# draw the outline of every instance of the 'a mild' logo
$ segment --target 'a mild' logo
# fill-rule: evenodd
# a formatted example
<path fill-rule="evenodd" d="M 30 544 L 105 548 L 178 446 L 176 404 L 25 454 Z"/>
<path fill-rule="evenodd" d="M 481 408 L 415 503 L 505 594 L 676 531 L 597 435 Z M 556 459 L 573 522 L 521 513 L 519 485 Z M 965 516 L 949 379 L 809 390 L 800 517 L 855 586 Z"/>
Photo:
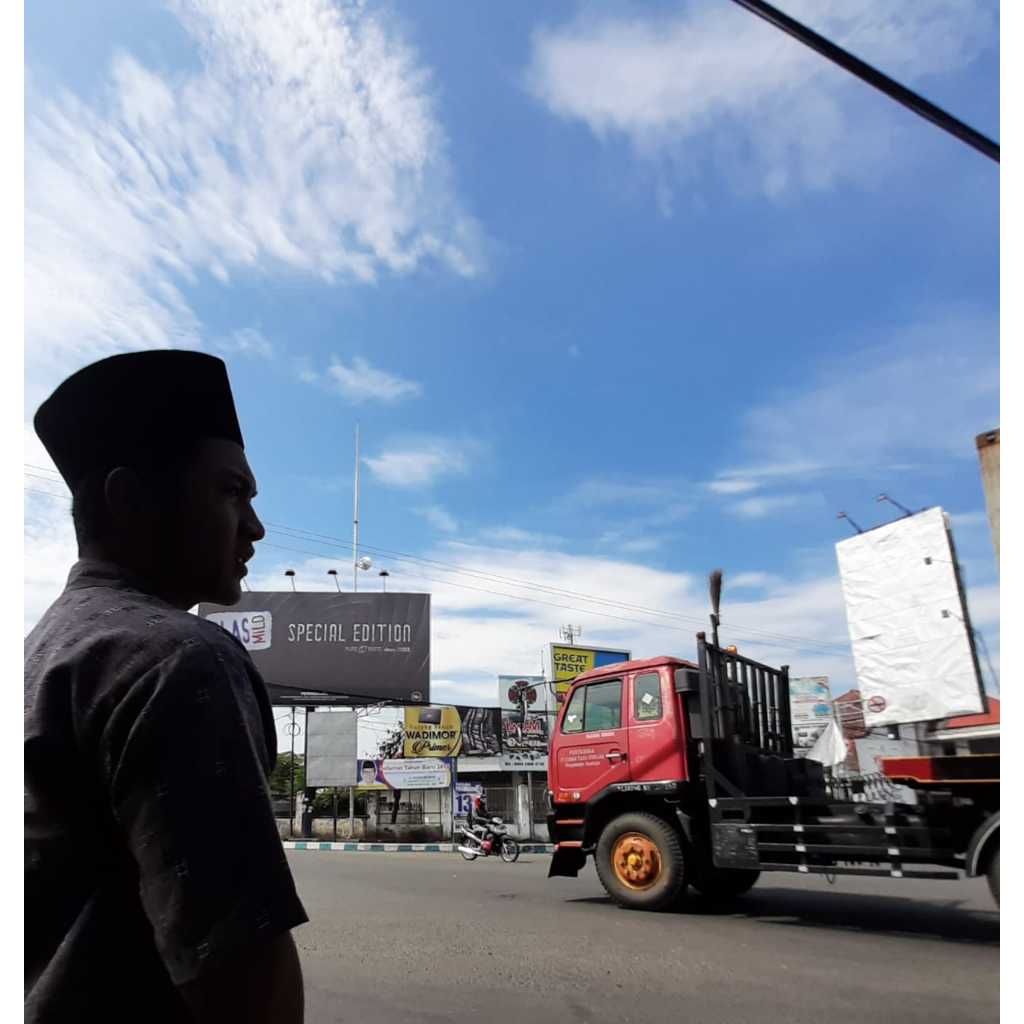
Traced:
<path fill-rule="evenodd" d="M 248 611 L 246 612 L 231 612 L 211 613 L 206 617 L 234 635 L 249 651 L 269 650 L 272 643 L 272 614 L 268 611 Z"/>

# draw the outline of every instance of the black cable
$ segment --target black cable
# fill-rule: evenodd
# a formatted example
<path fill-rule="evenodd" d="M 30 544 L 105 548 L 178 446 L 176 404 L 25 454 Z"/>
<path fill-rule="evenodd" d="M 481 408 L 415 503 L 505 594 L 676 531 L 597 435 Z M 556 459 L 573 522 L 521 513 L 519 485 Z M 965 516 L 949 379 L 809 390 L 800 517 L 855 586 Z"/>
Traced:
<path fill-rule="evenodd" d="M 998 144 L 942 109 L 763 0 L 732 0 L 737 4 L 766 21 L 885 94 L 902 105 L 998 163 L 1000 159 L 1000 148 Z"/>
<path fill-rule="evenodd" d="M 54 484 L 59 484 L 61 481 L 48 476 L 43 476 L 25 471 L 24 475 L 31 478 Z M 68 495 L 70 498 L 70 493 Z"/>
<path fill-rule="evenodd" d="M 575 611 L 640 625 L 677 632 L 686 632 L 684 626 L 638 619 L 601 610 L 561 604 L 530 597 L 478 587 L 448 579 L 439 579 L 414 573 L 405 573 L 406 578 L 447 585 L 514 600 L 529 602 L 570 611 Z M 733 627 L 733 635 L 740 639 L 746 639 L 752 644 L 791 650 L 807 650 L 802 641 L 793 640 L 785 641 L 776 641 L 748 635 Z M 261 546 L 319 557 L 324 557 L 323 553 L 285 546 L 262 540 Z"/>
<path fill-rule="evenodd" d="M 577 592 L 470 569 L 450 567 L 438 561 L 363 544 L 365 550 L 382 553 L 395 559 L 428 564 L 448 573 L 467 575 L 489 582 L 493 580 L 510 585 L 617 609 L 633 609 L 671 619 L 678 623 L 688 621 L 703 626 L 703 619 L 692 616 L 613 601 Z M 566 610 L 598 615 L 620 621 L 676 631 L 685 631 L 683 626 L 637 619 L 592 608 L 582 608 L 474 586 L 448 579 L 406 573 L 408 578 L 449 585 L 514 600 L 520 600 Z M 729 624 L 735 637 L 771 647 L 846 654 L 846 650 L 841 644 L 795 637 L 735 624 Z M 338 547 L 347 543 L 338 538 L 267 522 L 268 531 L 293 539 L 308 541 L 330 547 Z M 319 557 L 326 557 L 323 552 L 311 551 L 263 541 L 263 546 Z M 70 501 L 69 497 L 51 492 L 26 488 L 24 490 Z"/>
<path fill-rule="evenodd" d="M 72 500 L 69 496 L 50 491 L 28 487 L 24 487 L 22 492 L 43 495 L 61 500 L 71 504 Z"/>
<path fill-rule="evenodd" d="M 996 692 L 1000 690 L 999 678 L 993 667 L 985 639 L 980 630 L 976 629 L 973 630 L 976 640 L 980 642 L 982 652 L 990 674 L 995 684 Z"/>
<path fill-rule="evenodd" d="M 627 603 L 613 601 L 578 592 L 471 569 L 452 567 L 438 561 L 374 546 L 361 542 L 360 547 L 375 554 L 382 554 L 400 561 L 421 562 L 439 569 L 444 572 L 467 575 L 514 586 L 541 591 L 556 597 L 566 597 L 619 609 L 633 610 L 665 617 L 677 622 L 688 621 L 703 626 L 705 619 Z M 729 622 L 730 628 L 752 637 L 764 637 L 785 642 L 789 645 L 800 644 L 806 649 L 816 649 L 832 653 L 847 651 L 843 644 L 797 637 Z M 300 540 L 308 540 L 326 546 L 347 547 L 348 542 L 338 538 L 297 529 L 281 524 L 273 524 L 268 521 L 266 525 L 269 531 Z M 551 605 L 569 610 L 594 613 L 592 609 L 583 609 L 562 605 Z M 449 580 L 437 580 L 431 577 L 412 577 L 466 587 Z M 515 598 L 519 596 L 484 590 L 488 592 Z M 301 552 L 322 557 L 321 553 Z M 644 620 L 626 619 L 623 621 L 640 622 Z"/>

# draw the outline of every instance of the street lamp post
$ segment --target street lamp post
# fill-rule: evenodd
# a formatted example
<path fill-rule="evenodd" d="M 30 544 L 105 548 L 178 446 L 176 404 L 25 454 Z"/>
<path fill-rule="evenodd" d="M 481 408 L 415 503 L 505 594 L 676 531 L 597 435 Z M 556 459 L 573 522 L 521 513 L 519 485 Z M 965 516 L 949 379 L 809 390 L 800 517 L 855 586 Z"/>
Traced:
<path fill-rule="evenodd" d="M 387 580 L 390 575 L 386 569 L 382 569 L 378 574 L 382 581 L 382 588 L 384 593 L 386 593 Z"/>

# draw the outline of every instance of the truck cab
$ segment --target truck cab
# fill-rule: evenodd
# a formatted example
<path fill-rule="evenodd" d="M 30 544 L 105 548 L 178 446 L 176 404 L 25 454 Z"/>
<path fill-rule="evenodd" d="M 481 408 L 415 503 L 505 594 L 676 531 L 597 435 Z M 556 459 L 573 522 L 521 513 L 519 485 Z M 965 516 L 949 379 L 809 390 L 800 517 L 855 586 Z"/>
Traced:
<path fill-rule="evenodd" d="M 616 793 L 625 785 L 664 783 L 680 784 L 688 780 L 687 749 L 689 738 L 685 716 L 679 713 L 675 684 L 676 672 L 696 672 L 696 665 L 669 656 L 602 667 L 578 677 L 566 698 L 558 716 L 549 767 L 549 785 L 559 803 L 589 804 L 603 793 Z"/>

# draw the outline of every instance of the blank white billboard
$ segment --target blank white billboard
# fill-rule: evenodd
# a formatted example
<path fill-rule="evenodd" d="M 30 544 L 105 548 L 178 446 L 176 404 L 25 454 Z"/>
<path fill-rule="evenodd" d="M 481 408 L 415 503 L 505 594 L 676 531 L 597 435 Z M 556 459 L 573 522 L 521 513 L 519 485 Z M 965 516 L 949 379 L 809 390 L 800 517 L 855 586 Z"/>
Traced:
<path fill-rule="evenodd" d="M 306 743 L 305 786 L 310 787 L 354 786 L 356 778 L 357 732 L 357 717 L 352 711 L 319 711 L 306 714 Z"/>
<path fill-rule="evenodd" d="M 839 542 L 836 549 L 854 659 L 867 727 L 934 720 L 983 710 L 981 692 L 945 514 L 938 506 Z"/>

